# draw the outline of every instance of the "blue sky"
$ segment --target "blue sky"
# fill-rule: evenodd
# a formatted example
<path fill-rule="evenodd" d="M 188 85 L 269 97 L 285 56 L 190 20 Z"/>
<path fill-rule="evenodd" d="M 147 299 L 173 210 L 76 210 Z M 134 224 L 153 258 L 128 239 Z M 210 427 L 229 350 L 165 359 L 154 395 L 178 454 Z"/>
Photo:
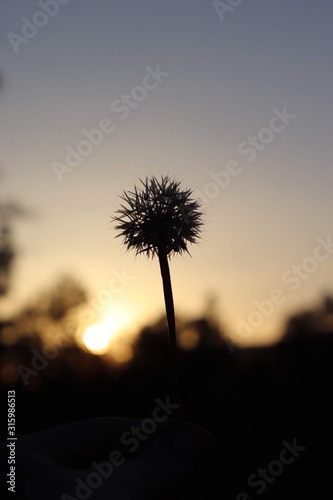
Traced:
<path fill-rule="evenodd" d="M 16 198 L 36 212 L 35 217 L 18 223 L 16 237 L 20 253 L 11 295 L 7 299 L 8 307 L 22 303 L 61 273 L 72 273 L 90 289 L 93 301 L 117 271 L 134 277 L 105 307 L 108 313 L 128 315 L 135 324 L 143 324 L 164 311 L 158 263 L 126 254 L 108 221 L 117 206 L 120 192 L 148 174 L 172 174 L 201 197 L 205 195 L 205 229 L 201 243 L 191 250 L 192 258 L 175 258 L 171 263 L 177 311 L 190 315 L 203 311 L 206 294 L 216 294 L 222 321 L 237 338 L 237 325 L 256 310 L 254 303 L 268 300 L 273 290 L 281 289 L 285 298 L 248 336 L 246 343 L 269 342 L 275 338 L 286 313 L 315 304 L 321 293 L 333 290 L 332 256 L 320 262 L 295 292 L 280 277 L 312 255 L 320 237 L 325 239 L 332 233 L 332 166 L 331 141 L 332 119 L 332 2 L 245 0 L 221 19 L 213 2 L 195 0 L 143 1 L 72 0 L 60 6 L 55 16 L 38 15 L 43 1 L 1 1 L 0 41 L 1 67 L 4 83 L 0 93 L 1 177 L 0 193 L 3 199 Z M 68 147 L 75 149 L 85 137 L 82 131 L 95 129 L 107 117 L 115 126 L 79 165 L 59 181 L 52 166 L 56 162 L 64 164 Z M 141 86 L 149 68 L 158 68 L 167 75 L 132 109 L 124 119 L 110 108 L 111 104 Z M 212 175 L 224 171 L 230 161 L 238 162 L 240 173 L 231 177 L 227 186 L 212 185 Z M 294 116 L 280 131 L 267 132 L 276 109 Z M 13 34 L 24 37 L 26 20 L 44 23 L 31 38 L 13 47 Z M 250 141 L 260 137 L 253 161 L 238 148 Z"/>

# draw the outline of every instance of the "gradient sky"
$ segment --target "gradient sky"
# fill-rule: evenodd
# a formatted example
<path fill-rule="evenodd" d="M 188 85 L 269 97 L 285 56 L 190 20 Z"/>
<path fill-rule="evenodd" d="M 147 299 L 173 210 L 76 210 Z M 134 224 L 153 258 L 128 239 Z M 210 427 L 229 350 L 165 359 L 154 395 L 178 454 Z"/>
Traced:
<path fill-rule="evenodd" d="M 192 257 L 175 257 L 171 264 L 176 307 L 179 314 L 201 314 L 208 295 L 216 295 L 220 316 L 229 333 L 241 340 L 239 330 L 240 318 L 245 321 L 256 309 L 254 302 L 267 300 L 274 289 L 280 289 L 284 298 L 248 336 L 246 343 L 268 343 L 277 337 L 286 314 L 317 303 L 322 293 L 333 291 L 333 255 L 327 255 L 306 278 L 299 278 L 299 286 L 284 274 L 313 254 L 319 237 L 325 240 L 332 232 L 332 90 L 333 6 L 331 1 L 246 0 L 220 17 L 211 0 L 95 0 L 72 0 L 58 7 L 60 11 L 14 52 L 12 33 L 22 36 L 23 17 L 43 23 L 43 17 L 34 16 L 42 7 L 33 0 L 1 1 L 0 47 L 3 84 L 0 94 L 1 179 L 0 194 L 2 199 L 15 198 L 35 212 L 34 217 L 16 223 L 16 241 L 20 252 L 12 291 L 5 303 L 9 308 L 25 302 L 64 273 L 71 274 L 88 287 L 95 302 L 117 272 L 133 277 L 104 307 L 109 313 L 140 326 L 163 313 L 163 298 L 158 263 L 125 251 L 108 221 L 118 204 L 118 194 L 148 174 L 171 174 L 193 190 L 205 203 L 205 230 L 200 244 L 191 249 Z M 81 131 L 95 129 L 103 118 L 112 119 L 115 129 L 70 173 L 65 174 L 60 183 L 51 165 L 55 162 L 65 163 L 66 146 L 75 148 L 84 137 Z M 169 74 L 124 118 L 109 106 L 142 83 L 148 69 L 157 67 Z M 225 171 L 229 161 L 238 161 L 240 173 L 232 177 L 227 187 L 212 184 L 211 173 Z M 261 132 L 271 124 L 275 110 L 284 111 L 295 116 L 277 132 Z M 244 153 L 249 136 L 261 135 L 267 144 L 260 143 L 255 155 Z"/>

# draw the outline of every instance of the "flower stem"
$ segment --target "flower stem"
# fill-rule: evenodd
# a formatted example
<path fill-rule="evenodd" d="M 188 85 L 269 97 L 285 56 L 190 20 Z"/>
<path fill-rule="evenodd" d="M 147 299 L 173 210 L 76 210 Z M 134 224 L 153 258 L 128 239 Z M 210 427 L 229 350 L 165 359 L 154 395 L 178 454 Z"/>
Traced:
<path fill-rule="evenodd" d="M 177 357 L 177 349 L 176 330 L 174 306 L 172 289 L 170 273 L 167 255 L 166 251 L 160 248 L 158 252 L 159 261 L 163 284 L 166 312 L 169 331 L 171 367 L 171 371 L 172 397 L 175 403 L 181 405 L 181 400 L 179 386 L 178 366 Z"/>

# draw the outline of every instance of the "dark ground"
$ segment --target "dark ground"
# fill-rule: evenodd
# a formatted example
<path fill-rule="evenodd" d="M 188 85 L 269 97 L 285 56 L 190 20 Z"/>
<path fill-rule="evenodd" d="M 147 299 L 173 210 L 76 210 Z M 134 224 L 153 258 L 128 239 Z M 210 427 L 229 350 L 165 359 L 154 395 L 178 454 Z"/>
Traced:
<path fill-rule="evenodd" d="M 333 407 L 332 384 L 333 332 L 298 332 L 273 346 L 264 348 L 238 349 L 231 353 L 224 340 L 217 342 L 208 324 L 202 321 L 196 324 L 202 333 L 200 346 L 191 351 L 181 351 L 179 361 L 184 414 L 185 419 L 206 428 L 215 438 L 218 447 L 211 460 L 196 473 L 198 484 L 198 498 L 223 499 L 242 500 L 241 492 L 246 492 L 250 499 L 261 498 L 271 500 L 311 498 L 315 499 L 332 498 L 332 458 L 333 440 L 332 425 Z M 154 400 L 169 395 L 168 342 L 166 332 L 146 329 L 136 347 L 134 361 L 120 368 L 107 366 L 100 357 L 87 354 L 73 347 L 64 349 L 38 376 L 31 376 L 26 387 L 20 378 L 9 384 L 1 383 L 1 402 L 7 401 L 7 389 L 16 389 L 18 434 L 26 434 L 61 424 L 98 416 L 149 417 L 155 405 Z M 285 442 L 307 448 L 292 462 L 261 492 L 260 483 L 249 485 L 247 479 L 261 468 L 267 468 L 273 460 L 277 460 Z M 31 346 L 36 347 L 36 341 L 32 345 L 22 342 L 11 347 L 2 348 L 1 357 L 2 365 L 31 364 Z"/>

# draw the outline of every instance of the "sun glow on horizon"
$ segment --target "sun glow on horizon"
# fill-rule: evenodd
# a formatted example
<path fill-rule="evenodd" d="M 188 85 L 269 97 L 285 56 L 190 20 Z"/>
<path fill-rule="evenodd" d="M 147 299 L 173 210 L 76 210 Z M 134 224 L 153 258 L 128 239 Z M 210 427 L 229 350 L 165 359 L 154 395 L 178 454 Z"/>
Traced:
<path fill-rule="evenodd" d="M 85 331 L 83 335 L 83 342 L 86 348 L 95 354 L 102 354 L 107 351 L 112 339 L 112 332 L 107 326 L 101 323 L 89 326 Z"/>
<path fill-rule="evenodd" d="M 125 362 L 132 358 L 132 354 L 131 341 L 133 336 L 130 331 L 131 319 L 120 311 L 115 312 L 107 311 L 101 320 L 88 326 L 84 331 L 81 340 L 82 343 L 85 348 L 92 353 L 98 355 L 109 354 L 116 362 Z"/>

